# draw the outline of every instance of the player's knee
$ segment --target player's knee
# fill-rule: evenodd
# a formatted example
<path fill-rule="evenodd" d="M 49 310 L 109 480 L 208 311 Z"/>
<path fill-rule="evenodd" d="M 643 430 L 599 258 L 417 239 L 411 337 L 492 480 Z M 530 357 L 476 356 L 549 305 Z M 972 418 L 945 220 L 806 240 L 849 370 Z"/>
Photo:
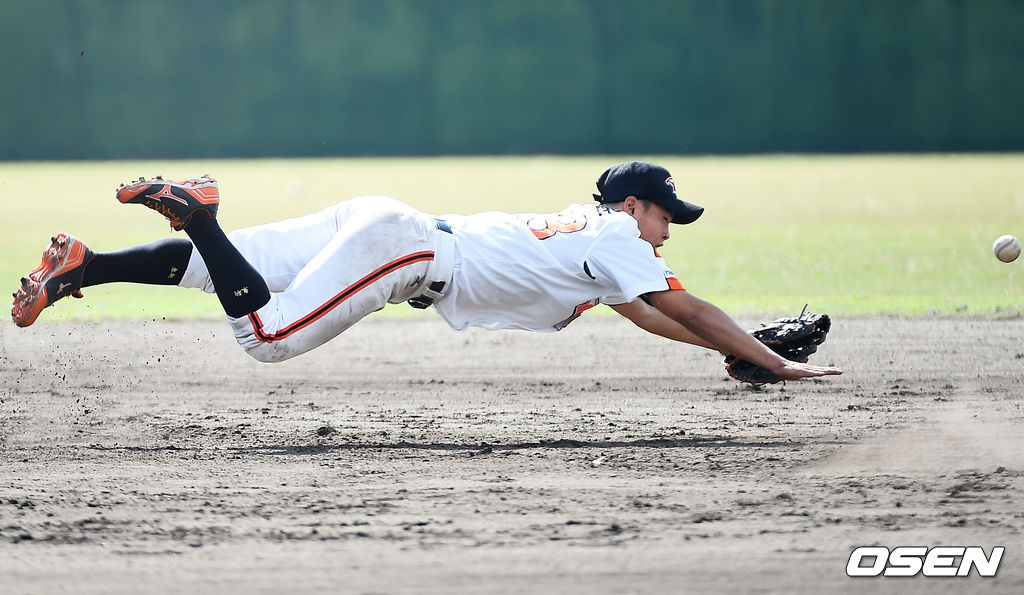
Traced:
<path fill-rule="evenodd" d="M 284 361 L 301 353 L 299 346 L 290 340 L 276 339 L 266 334 L 261 327 L 257 327 L 252 316 L 235 318 L 228 317 L 228 321 L 232 328 L 235 339 L 242 349 L 255 360 L 265 363 L 275 363 Z M 269 318 L 274 317 L 274 311 L 270 309 L 266 311 L 258 311 L 263 316 Z"/>
<path fill-rule="evenodd" d="M 235 337 L 239 344 L 247 354 L 257 361 L 264 363 L 278 363 L 289 359 L 300 353 L 300 352 L 288 347 L 288 341 L 278 341 L 268 342 L 262 341 L 253 335 Z"/>
<path fill-rule="evenodd" d="M 248 355 L 262 363 L 277 363 L 285 361 L 293 357 L 297 354 L 272 343 L 262 343 L 255 346 L 247 347 L 242 345 Z"/>

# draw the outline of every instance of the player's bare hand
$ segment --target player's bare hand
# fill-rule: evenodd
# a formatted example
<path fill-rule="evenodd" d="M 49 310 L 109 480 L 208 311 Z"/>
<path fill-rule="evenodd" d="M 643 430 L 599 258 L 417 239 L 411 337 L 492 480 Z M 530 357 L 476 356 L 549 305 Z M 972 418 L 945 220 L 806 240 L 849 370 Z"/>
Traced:
<path fill-rule="evenodd" d="M 778 377 L 785 379 L 795 379 L 833 375 L 838 375 L 843 373 L 843 369 L 827 366 L 821 366 L 787 360 L 784 360 L 777 368 L 772 370 Z"/>

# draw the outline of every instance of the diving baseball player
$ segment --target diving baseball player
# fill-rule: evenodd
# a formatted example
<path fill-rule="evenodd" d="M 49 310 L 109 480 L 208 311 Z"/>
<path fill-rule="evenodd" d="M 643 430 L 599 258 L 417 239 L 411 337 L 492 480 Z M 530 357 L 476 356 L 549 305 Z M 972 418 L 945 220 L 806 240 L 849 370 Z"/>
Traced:
<path fill-rule="evenodd" d="M 42 310 L 67 295 L 82 297 L 82 288 L 115 281 L 195 287 L 218 296 L 238 343 L 258 361 L 275 362 L 294 357 L 324 344 L 370 313 L 404 301 L 417 308 L 431 307 L 456 331 L 476 326 L 492 329 L 513 328 L 544 332 L 561 330 L 588 309 L 604 303 L 648 332 L 733 355 L 760 366 L 785 379 L 841 374 L 841 369 L 786 360 L 743 330 L 719 308 L 688 293 L 656 251 L 669 237 L 670 224 L 692 224 L 704 209 L 678 198 L 668 170 L 647 162 L 627 162 L 608 168 L 597 181 L 596 204 L 573 204 L 554 214 L 513 214 L 490 212 L 471 215 L 429 216 L 387 196 L 366 196 L 345 201 L 313 214 L 224 234 L 216 219 L 219 196 L 217 182 L 207 176 L 178 183 L 160 178 L 142 179 L 120 187 L 115 194 L 120 203 L 139 203 L 159 212 L 189 238 L 170 238 L 116 252 L 96 253 L 70 234 L 59 234 L 44 253 L 41 264 L 24 279 L 15 294 L 11 317 L 18 326 L 31 326 Z"/>

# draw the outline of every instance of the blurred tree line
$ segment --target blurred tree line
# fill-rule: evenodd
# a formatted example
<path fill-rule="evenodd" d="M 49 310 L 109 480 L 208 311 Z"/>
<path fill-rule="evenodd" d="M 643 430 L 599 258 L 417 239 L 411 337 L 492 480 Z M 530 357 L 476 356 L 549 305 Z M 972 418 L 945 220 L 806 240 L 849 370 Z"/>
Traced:
<path fill-rule="evenodd" d="M 1024 119 L 1018 115 L 1024 93 L 1024 1 L 1005 0 L 1 0 L 0 5 L 0 159 L 91 159 L 153 157 L 585 153 L 682 153 L 1024 150 Z"/>

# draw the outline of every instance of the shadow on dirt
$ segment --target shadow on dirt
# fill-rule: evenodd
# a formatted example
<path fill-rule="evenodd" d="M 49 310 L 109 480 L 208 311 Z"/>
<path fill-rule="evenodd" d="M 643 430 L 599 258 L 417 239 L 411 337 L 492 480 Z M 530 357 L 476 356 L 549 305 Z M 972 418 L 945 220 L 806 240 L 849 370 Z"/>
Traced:
<path fill-rule="evenodd" d="M 659 438 L 624 441 L 582 441 L 566 439 L 500 444 L 481 443 L 473 444 L 412 442 L 402 441 L 391 443 L 356 443 L 301 445 L 282 445 L 231 447 L 215 450 L 252 455 L 291 455 L 300 456 L 325 454 L 342 451 L 407 450 L 419 450 L 465 452 L 472 454 L 487 454 L 491 452 L 545 449 L 592 449 L 671 448 L 798 448 L 805 445 L 801 442 L 789 441 L 741 441 L 726 437 L 694 437 L 690 438 Z M 171 445 L 150 447 L 109 447 L 94 445 L 89 449 L 103 451 L 144 452 L 177 451 L 203 451 L 212 449 L 183 448 Z"/>

